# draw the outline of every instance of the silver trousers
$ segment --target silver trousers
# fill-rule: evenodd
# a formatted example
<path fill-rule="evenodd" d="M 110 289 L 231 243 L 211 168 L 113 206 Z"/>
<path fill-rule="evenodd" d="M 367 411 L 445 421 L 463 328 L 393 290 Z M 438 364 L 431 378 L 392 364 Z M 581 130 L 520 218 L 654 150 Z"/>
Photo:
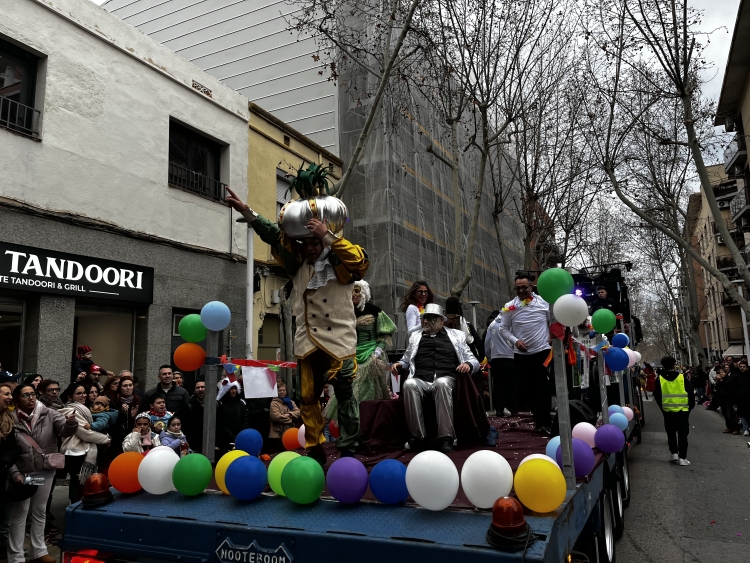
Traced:
<path fill-rule="evenodd" d="M 417 378 L 413 377 L 404 381 L 402 390 L 404 395 L 406 419 L 410 435 L 418 439 L 425 439 L 426 435 L 424 420 L 423 403 L 425 396 L 432 395 L 435 404 L 438 429 L 438 438 L 449 437 L 455 438 L 453 422 L 453 392 L 455 385 L 455 377 L 441 377 L 430 383 Z"/>

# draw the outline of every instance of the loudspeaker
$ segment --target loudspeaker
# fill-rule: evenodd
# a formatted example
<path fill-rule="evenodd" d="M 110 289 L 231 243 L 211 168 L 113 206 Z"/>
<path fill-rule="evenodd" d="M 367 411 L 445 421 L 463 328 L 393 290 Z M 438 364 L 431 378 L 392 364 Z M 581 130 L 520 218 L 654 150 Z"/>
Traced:
<path fill-rule="evenodd" d="M 597 421 L 597 415 L 589 406 L 582 401 L 578 400 L 569 400 L 571 430 L 577 424 L 581 422 L 587 422 L 595 426 Z M 559 435 L 559 424 L 557 414 L 555 414 L 550 435 L 555 436 Z"/>

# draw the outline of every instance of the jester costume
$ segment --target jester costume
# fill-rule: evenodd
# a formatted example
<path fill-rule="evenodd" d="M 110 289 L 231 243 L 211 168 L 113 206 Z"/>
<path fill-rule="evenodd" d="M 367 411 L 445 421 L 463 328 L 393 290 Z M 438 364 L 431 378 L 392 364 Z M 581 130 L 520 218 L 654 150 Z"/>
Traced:
<path fill-rule="evenodd" d="M 356 356 L 358 367 L 357 377 L 353 384 L 353 393 L 358 403 L 367 400 L 381 400 L 390 398 L 390 394 L 387 384 L 387 365 L 380 359 L 387 346 L 391 344 L 391 338 L 396 330 L 396 326 L 388 316 L 376 306 L 369 302 L 361 309 L 355 306 L 355 313 L 357 320 L 357 352 Z M 338 401 L 335 395 L 329 402 L 326 409 L 326 418 L 333 420 L 338 420 Z"/>

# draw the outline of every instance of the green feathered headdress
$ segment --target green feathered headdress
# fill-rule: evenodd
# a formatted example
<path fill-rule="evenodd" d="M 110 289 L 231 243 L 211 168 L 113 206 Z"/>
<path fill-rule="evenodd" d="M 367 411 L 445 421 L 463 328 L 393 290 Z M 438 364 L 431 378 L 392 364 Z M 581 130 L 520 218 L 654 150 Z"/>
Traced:
<path fill-rule="evenodd" d="M 327 176 L 333 172 L 333 166 L 323 167 L 322 165 L 311 163 L 306 171 L 303 163 L 297 172 L 297 176 L 293 178 L 290 184 L 290 189 L 295 189 L 300 198 L 306 199 L 313 198 L 319 195 L 330 195 L 331 184 Z"/>

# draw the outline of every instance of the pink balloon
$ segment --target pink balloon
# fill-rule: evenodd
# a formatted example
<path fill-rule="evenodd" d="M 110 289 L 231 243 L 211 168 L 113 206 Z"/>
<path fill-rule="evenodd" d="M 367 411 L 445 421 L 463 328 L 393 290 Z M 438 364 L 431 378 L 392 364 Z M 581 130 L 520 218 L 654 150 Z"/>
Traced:
<path fill-rule="evenodd" d="M 631 421 L 634 417 L 634 413 L 632 409 L 628 407 L 622 407 L 623 411 L 623 413 L 626 417 L 628 421 Z"/>
<path fill-rule="evenodd" d="M 628 363 L 627 368 L 634 366 L 637 362 L 637 356 L 636 356 L 634 351 L 628 348 L 624 348 L 623 350 L 625 351 L 628 357 Z"/>
<path fill-rule="evenodd" d="M 305 448 L 306 446 L 305 431 L 305 426 L 304 424 L 299 428 L 298 433 L 298 441 L 299 443 L 301 448 Z"/>
<path fill-rule="evenodd" d="M 583 441 L 591 447 L 595 447 L 595 440 L 596 428 L 591 424 L 587 422 L 582 422 L 577 424 L 576 424 L 572 431 L 572 437 Z"/>

